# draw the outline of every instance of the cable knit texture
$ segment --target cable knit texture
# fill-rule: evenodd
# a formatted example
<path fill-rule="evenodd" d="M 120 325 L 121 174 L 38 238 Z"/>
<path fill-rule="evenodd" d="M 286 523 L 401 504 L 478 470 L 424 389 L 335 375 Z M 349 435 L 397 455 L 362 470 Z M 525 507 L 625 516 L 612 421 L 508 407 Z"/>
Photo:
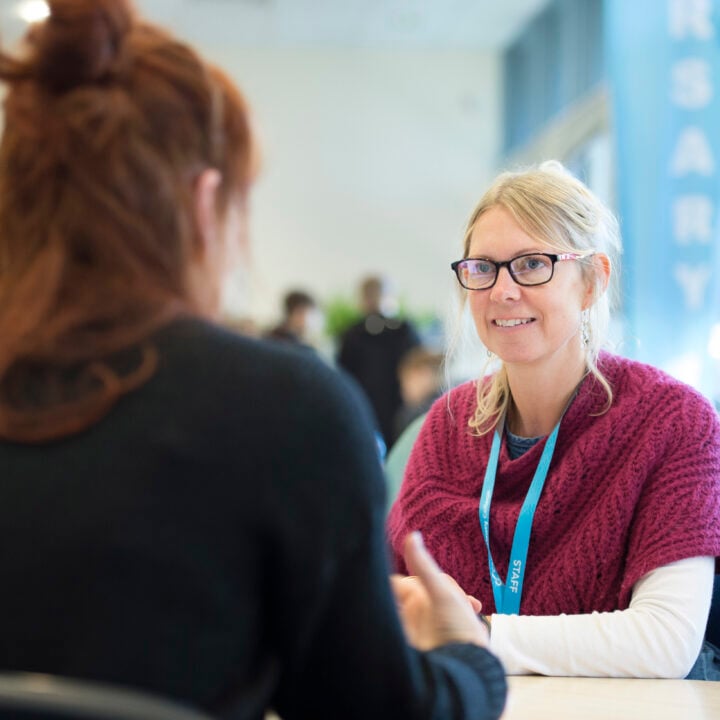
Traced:
<path fill-rule="evenodd" d="M 720 426 L 716 412 L 702 395 L 655 368 L 603 352 L 599 365 L 615 391 L 611 410 L 599 416 L 607 397 L 596 379 L 589 374 L 563 418 L 552 463 L 534 518 L 520 612 L 527 615 L 575 614 L 627 608 L 635 582 L 655 568 L 693 556 L 720 556 Z M 493 435 L 473 436 L 467 424 L 476 405 L 476 383 L 469 381 L 434 403 L 410 457 L 401 490 L 388 518 L 388 532 L 398 571 L 406 572 L 400 553 L 405 533 L 418 529 L 443 570 L 456 578 L 465 591 L 481 599 L 486 613 L 495 612 L 486 551 L 478 519 L 479 498 Z M 500 576 L 505 579 L 516 521 L 546 441 L 542 441 L 516 460 L 511 459 L 503 439 L 490 517 L 492 555 Z"/>

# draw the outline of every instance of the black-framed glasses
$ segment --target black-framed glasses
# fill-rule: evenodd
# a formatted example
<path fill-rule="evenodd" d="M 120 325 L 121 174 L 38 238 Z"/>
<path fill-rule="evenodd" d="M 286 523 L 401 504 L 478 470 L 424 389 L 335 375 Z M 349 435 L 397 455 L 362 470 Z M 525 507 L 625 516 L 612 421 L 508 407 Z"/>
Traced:
<path fill-rule="evenodd" d="M 451 267 L 461 285 L 468 290 L 484 290 L 492 288 L 496 282 L 500 268 L 506 267 L 513 281 L 522 286 L 535 286 L 548 283 L 553 277 L 555 263 L 559 261 L 581 259 L 586 256 L 573 253 L 552 254 L 548 253 L 530 253 L 517 256 L 506 261 L 498 262 L 483 258 L 467 258 L 453 262 Z"/>

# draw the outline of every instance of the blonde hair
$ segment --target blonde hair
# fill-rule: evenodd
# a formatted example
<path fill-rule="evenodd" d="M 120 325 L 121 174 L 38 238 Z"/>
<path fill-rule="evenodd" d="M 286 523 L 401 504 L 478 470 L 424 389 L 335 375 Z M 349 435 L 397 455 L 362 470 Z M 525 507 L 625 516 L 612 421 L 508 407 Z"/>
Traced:
<path fill-rule="evenodd" d="M 606 292 L 603 279 L 596 271 L 591 254 L 604 253 L 609 259 L 613 277 L 618 273 L 621 244 L 618 223 L 612 212 L 579 180 L 571 174 L 558 161 L 548 161 L 521 171 L 501 173 L 484 194 L 470 216 L 465 233 L 463 257 L 468 257 L 472 233 L 479 218 L 491 208 L 500 207 L 508 211 L 526 233 L 556 253 L 571 252 L 585 256 L 579 263 L 585 280 L 594 286 L 593 299 L 587 310 L 587 341 L 584 345 L 588 370 L 601 384 L 608 397 L 603 413 L 611 406 L 613 395 L 612 388 L 597 366 L 598 355 L 606 340 L 611 311 L 617 292 L 617 282 L 614 278 Z M 510 392 L 505 365 L 501 364 L 500 369 L 486 381 L 478 382 L 476 411 L 468 423 L 478 436 L 492 430 L 508 407 Z"/>

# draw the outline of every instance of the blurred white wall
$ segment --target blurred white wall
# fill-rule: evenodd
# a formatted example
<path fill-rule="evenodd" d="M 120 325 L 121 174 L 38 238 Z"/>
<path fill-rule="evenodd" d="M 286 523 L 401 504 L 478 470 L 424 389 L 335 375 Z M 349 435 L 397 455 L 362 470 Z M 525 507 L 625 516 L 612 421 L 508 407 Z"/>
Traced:
<path fill-rule="evenodd" d="M 232 74 L 246 94 L 254 110 L 263 148 L 263 170 L 252 200 L 251 230 L 252 258 L 249 285 L 245 273 L 239 273 L 228 295 L 228 309 L 235 314 L 250 314 L 264 322 L 277 315 L 281 294 L 291 286 L 303 286 L 324 300 L 341 294 L 353 298 L 358 280 L 367 273 L 389 272 L 410 311 L 445 313 L 453 282 L 448 262 L 460 256 L 464 221 L 493 173 L 500 140 L 499 54 L 491 52 L 332 50 L 262 50 L 213 47 L 207 53 Z"/>
<path fill-rule="evenodd" d="M 392 279 L 407 311 L 446 316 L 456 287 L 448 263 L 460 256 L 464 222 L 495 171 L 500 144 L 502 47 L 547 0 L 507 0 L 501 8 L 491 0 L 438 0 L 417 4 L 415 0 L 342 0 L 247 0 L 135 0 L 147 18 L 170 28 L 228 71 L 244 91 L 255 113 L 264 157 L 263 169 L 252 198 L 250 270 L 237 272 L 229 284 L 226 302 L 229 315 L 252 317 L 264 325 L 276 320 L 284 292 L 298 286 L 315 294 L 321 303 L 340 296 L 354 301 L 358 282 L 365 274 L 386 272 Z M 0 0 L 0 38 L 10 45 L 26 28 L 17 15 L 21 0 Z"/>

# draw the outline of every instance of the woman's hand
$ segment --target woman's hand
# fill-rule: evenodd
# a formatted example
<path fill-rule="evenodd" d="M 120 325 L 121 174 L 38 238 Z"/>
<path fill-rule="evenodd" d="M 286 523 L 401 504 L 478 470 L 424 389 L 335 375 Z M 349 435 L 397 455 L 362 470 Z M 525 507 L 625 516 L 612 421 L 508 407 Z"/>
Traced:
<path fill-rule="evenodd" d="M 488 631 L 477 617 L 482 605 L 478 600 L 466 595 L 454 579 L 442 572 L 425 548 L 419 531 L 408 535 L 405 541 L 404 556 L 406 565 L 412 575 L 408 577 L 396 575 L 390 577 L 400 616 L 408 642 L 418 650 L 429 650 L 447 643 L 467 642 L 486 647 L 488 640 Z"/>

